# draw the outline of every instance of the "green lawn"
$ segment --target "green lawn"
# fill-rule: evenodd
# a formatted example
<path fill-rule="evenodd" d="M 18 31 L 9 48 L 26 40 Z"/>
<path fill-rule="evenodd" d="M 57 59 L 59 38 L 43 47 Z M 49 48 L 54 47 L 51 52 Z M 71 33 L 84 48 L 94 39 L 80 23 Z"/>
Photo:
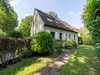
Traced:
<path fill-rule="evenodd" d="M 75 51 L 68 59 L 68 61 L 64 67 L 63 68 L 61 72 L 61 75 L 100 75 L 100 71 L 96 69 L 96 64 L 97 60 L 95 56 L 95 54 L 94 47 L 92 46 L 85 45 L 81 45 L 77 47 L 79 48 L 76 50 Z"/>
<path fill-rule="evenodd" d="M 13 65 L 5 69 L 0 71 L 0 75 L 31 75 L 36 71 L 47 65 L 48 62 L 52 62 L 56 56 L 57 57 L 59 54 L 56 52 L 55 51 L 52 55 L 43 57 L 38 56 L 34 56 L 30 58 L 26 59 L 24 59 L 24 60 Z M 62 50 L 65 51 L 65 49 Z"/>

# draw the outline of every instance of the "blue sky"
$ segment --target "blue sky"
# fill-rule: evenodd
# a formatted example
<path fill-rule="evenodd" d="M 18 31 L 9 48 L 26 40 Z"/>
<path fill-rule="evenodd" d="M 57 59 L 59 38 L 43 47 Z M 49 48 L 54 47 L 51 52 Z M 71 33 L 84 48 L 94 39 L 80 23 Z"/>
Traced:
<path fill-rule="evenodd" d="M 17 12 L 18 16 L 19 23 L 20 23 L 22 18 L 25 18 L 25 16 L 32 15 L 33 15 L 34 8 L 36 8 L 47 13 L 47 12 L 52 11 L 56 12 L 57 13 L 59 18 L 64 21 L 65 21 L 70 24 L 70 25 L 75 27 L 78 28 L 83 27 L 83 24 L 81 22 L 82 20 L 80 19 L 81 17 L 83 6 L 84 5 L 86 4 L 86 0 L 14 0 L 9 3 L 15 8 L 13 9 Z"/>

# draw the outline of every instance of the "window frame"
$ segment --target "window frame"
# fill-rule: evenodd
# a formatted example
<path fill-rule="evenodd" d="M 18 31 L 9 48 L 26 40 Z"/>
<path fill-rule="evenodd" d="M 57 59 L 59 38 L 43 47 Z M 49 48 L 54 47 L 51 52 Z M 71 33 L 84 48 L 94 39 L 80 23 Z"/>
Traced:
<path fill-rule="evenodd" d="M 74 41 L 76 39 L 76 35 L 74 35 Z"/>
<path fill-rule="evenodd" d="M 59 39 L 62 40 L 62 33 L 59 33 Z"/>
<path fill-rule="evenodd" d="M 53 36 L 53 39 L 55 39 L 55 32 L 50 31 L 52 32 L 49 33 Z"/>
<path fill-rule="evenodd" d="M 71 39 L 71 34 L 69 34 L 69 39 Z"/>

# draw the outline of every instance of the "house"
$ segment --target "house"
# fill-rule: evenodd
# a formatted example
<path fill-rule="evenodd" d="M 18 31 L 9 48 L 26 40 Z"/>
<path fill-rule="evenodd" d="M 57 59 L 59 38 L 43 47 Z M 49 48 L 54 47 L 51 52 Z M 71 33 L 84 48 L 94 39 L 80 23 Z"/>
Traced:
<path fill-rule="evenodd" d="M 52 35 L 53 35 L 53 38 L 56 39 L 60 39 L 65 40 L 67 37 L 67 39 L 71 39 L 77 43 L 78 45 L 78 32 L 77 28 L 71 26 L 66 22 L 63 21 L 48 14 L 37 9 L 34 9 L 33 21 L 32 24 L 31 29 L 30 33 L 31 31 L 31 36 L 32 36 L 37 33 L 41 31 L 46 31 Z"/>

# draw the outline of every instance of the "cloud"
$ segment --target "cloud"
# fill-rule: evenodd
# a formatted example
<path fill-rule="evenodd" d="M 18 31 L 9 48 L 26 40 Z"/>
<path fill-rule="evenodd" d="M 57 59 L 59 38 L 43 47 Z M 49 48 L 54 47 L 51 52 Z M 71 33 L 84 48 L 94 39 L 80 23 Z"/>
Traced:
<path fill-rule="evenodd" d="M 72 11 L 68 12 L 69 15 L 74 15 L 74 12 L 70 12 Z"/>
<path fill-rule="evenodd" d="M 19 0 L 13 0 L 9 2 L 11 3 L 10 4 L 13 6 L 18 5 Z"/>
<path fill-rule="evenodd" d="M 71 15 L 75 16 L 79 16 L 83 13 L 79 12 L 75 13 L 76 12 L 69 11 L 68 14 Z"/>
<path fill-rule="evenodd" d="M 25 16 L 29 16 L 29 14 L 24 14 Z"/>

